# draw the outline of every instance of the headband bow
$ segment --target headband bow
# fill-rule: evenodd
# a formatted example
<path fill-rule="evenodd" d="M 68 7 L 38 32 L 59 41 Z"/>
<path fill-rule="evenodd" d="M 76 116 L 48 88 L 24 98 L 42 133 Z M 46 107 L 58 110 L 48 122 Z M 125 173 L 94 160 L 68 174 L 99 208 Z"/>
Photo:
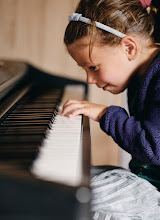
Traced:
<path fill-rule="evenodd" d="M 144 8 L 145 8 L 151 5 L 151 1 L 153 0 L 140 0 L 141 3 Z"/>

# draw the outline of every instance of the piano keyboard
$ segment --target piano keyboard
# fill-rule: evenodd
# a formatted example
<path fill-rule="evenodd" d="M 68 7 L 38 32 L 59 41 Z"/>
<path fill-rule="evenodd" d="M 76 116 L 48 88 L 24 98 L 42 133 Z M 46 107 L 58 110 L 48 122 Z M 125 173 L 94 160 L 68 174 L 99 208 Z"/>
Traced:
<path fill-rule="evenodd" d="M 46 180 L 74 186 L 82 184 L 83 169 L 82 162 L 82 146 L 81 148 L 82 140 L 82 116 L 71 118 L 64 117 L 59 115 L 60 111 L 58 111 L 69 98 L 82 100 L 84 93 L 84 86 L 73 86 L 66 86 L 64 91 L 61 89 L 50 89 L 44 92 L 43 90 L 37 92 L 37 88 L 32 89 L 17 103 L 6 113 L 5 113 L 1 119 L 0 130 L 0 159 L 8 160 L 22 165 L 30 169 L 30 172 L 38 178 Z"/>
<path fill-rule="evenodd" d="M 83 174 L 82 169 L 83 168 L 82 163 L 83 162 L 82 157 L 82 145 L 81 147 L 82 142 L 81 137 L 82 139 L 82 116 L 80 115 L 73 118 L 69 118 L 65 117 L 59 115 L 62 106 L 69 98 L 83 100 L 84 88 L 81 86 L 66 86 L 64 91 L 64 95 L 60 103 L 59 108 L 60 110 L 49 131 L 43 143 L 37 159 L 34 162 L 31 170 L 33 174 L 43 179 L 59 182 L 68 185 L 76 186 L 81 184 L 83 180 L 82 179 Z"/>

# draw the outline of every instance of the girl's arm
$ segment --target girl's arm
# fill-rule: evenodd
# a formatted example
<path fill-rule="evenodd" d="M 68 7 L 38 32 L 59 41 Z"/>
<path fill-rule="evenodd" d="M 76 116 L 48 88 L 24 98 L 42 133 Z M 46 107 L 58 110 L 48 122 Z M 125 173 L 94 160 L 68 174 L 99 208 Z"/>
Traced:
<path fill-rule="evenodd" d="M 148 110 L 145 116 L 146 120 L 142 121 L 137 121 L 134 116 L 129 116 L 125 109 L 118 106 L 113 106 L 107 107 L 103 105 L 99 105 L 85 101 L 70 100 L 65 104 L 63 108 L 62 115 L 69 116 L 67 117 L 72 117 L 79 114 L 83 114 L 87 116 L 96 121 L 100 121 L 100 125 L 103 131 L 112 137 L 118 145 L 129 153 L 134 157 L 145 162 L 148 162 L 156 165 L 160 165 L 160 84 L 157 79 L 157 85 L 154 86 L 154 91 L 150 91 L 151 97 L 149 98 L 150 102 L 145 109 L 149 109 Z"/>
<path fill-rule="evenodd" d="M 128 113 L 122 108 L 117 106 L 110 106 L 100 120 L 100 125 L 103 131 L 112 137 L 119 146 L 128 152 L 134 157 L 145 162 L 148 162 L 156 165 L 160 165 L 160 82 L 157 81 L 157 85 L 154 86 L 154 91 L 148 93 L 151 95 L 148 99 L 150 103 L 147 103 L 145 108 L 144 115 L 145 120 L 141 121 L 137 121 L 134 116 L 129 117 Z"/>

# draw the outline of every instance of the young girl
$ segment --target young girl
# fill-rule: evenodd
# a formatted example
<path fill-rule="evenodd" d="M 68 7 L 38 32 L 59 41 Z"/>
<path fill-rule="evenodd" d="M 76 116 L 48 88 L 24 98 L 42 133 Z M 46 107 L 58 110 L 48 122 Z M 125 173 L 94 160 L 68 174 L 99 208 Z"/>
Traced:
<path fill-rule="evenodd" d="M 101 129 L 113 138 L 119 146 L 132 155 L 132 159 L 130 165 L 131 172 L 123 169 L 101 170 L 91 179 L 92 195 L 92 203 L 93 219 L 129 219 L 160 220 L 160 194 L 156 188 L 160 188 L 160 52 L 159 48 L 160 42 L 160 0 L 141 0 L 81 0 L 74 14 L 69 17 L 69 23 L 66 29 L 64 41 L 67 47 L 69 53 L 77 63 L 80 66 L 86 71 L 88 84 L 95 84 L 105 92 L 108 91 L 115 94 L 121 93 L 128 88 L 128 99 L 129 115 L 124 108 L 117 106 L 108 106 L 91 103 L 87 101 L 70 100 L 65 103 L 61 115 L 71 117 L 79 114 L 83 114 L 100 123 Z"/>

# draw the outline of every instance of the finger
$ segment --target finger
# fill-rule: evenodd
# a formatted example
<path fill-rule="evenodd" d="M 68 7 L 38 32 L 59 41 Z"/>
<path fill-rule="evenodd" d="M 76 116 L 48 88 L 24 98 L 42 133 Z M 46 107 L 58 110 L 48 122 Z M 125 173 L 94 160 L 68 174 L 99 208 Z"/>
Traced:
<path fill-rule="evenodd" d="M 65 107 L 73 102 L 74 103 L 76 103 L 77 100 L 67 100 L 63 105 L 59 105 L 58 108 L 61 113 L 62 113 Z"/>
<path fill-rule="evenodd" d="M 74 104 L 75 103 L 79 103 L 81 101 L 75 100 L 68 100 L 64 103 L 63 107 L 64 105 L 64 107 L 73 103 Z"/>
<path fill-rule="evenodd" d="M 73 104 L 68 104 L 68 105 L 64 107 L 63 112 L 62 110 L 61 115 L 63 115 L 63 116 L 69 113 L 70 112 L 71 112 L 78 108 L 83 108 L 83 104 L 79 103 L 71 103 Z"/>
<path fill-rule="evenodd" d="M 76 103 L 77 100 L 68 100 L 61 106 L 60 110 L 62 115 L 63 113 L 63 112 L 66 106 L 67 106 L 73 102 L 74 103 Z"/>
<path fill-rule="evenodd" d="M 80 108 L 78 109 L 77 109 L 73 111 L 71 111 L 73 112 L 68 115 L 68 117 L 72 118 L 70 117 L 75 117 L 75 116 L 83 114 L 83 115 L 88 116 L 87 109 L 85 108 Z"/>

